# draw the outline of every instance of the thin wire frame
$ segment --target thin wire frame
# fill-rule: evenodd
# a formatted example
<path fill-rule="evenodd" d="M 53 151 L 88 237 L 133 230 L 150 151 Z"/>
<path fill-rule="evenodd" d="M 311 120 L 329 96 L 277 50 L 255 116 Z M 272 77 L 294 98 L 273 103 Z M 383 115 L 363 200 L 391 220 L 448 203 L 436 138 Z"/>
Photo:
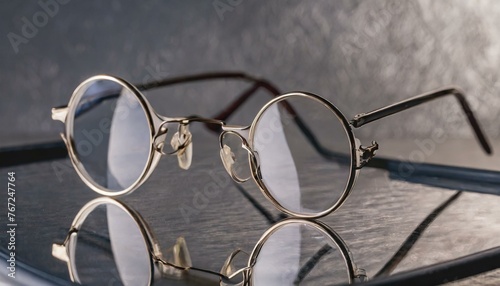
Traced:
<path fill-rule="evenodd" d="M 353 283 L 357 277 L 357 273 L 358 269 L 352 258 L 352 254 L 343 239 L 327 225 L 319 221 L 315 221 L 292 218 L 290 218 L 277 223 L 267 230 L 261 237 L 253 249 L 249 258 L 247 267 L 248 269 L 246 285 L 253 286 L 252 282 L 253 268 L 262 249 L 262 248 L 270 237 L 277 231 L 284 227 L 294 224 L 302 224 L 310 227 L 326 236 L 329 240 L 333 242 L 338 249 L 345 263 L 348 281 L 349 284 Z"/>
<path fill-rule="evenodd" d="M 93 190 L 102 195 L 109 196 L 118 196 L 130 193 L 136 189 L 151 175 L 164 152 L 162 150 L 167 131 L 164 125 L 170 123 L 188 124 L 192 122 L 200 122 L 210 126 L 218 125 L 223 130 L 219 137 L 221 148 L 223 135 L 228 132 L 233 132 L 239 134 L 245 148 L 249 154 L 249 162 L 253 179 L 266 197 L 281 211 L 294 216 L 304 218 L 317 218 L 327 215 L 340 207 L 345 201 L 353 187 L 360 169 L 372 159 L 378 146 L 377 142 L 372 142 L 372 146 L 366 148 L 361 146 L 359 140 L 355 138 L 352 127 L 357 128 L 365 124 L 444 96 L 451 95 L 456 97 L 465 113 L 478 140 L 486 153 L 491 155 L 492 149 L 486 137 L 465 98 L 463 92 L 457 87 L 444 88 L 426 93 L 404 101 L 366 113 L 357 114 L 353 120 L 348 121 L 344 115 L 332 104 L 322 97 L 307 92 L 299 92 L 277 95 L 277 89 L 267 81 L 257 79 L 241 73 L 213 73 L 215 74 L 198 75 L 182 78 L 176 78 L 148 85 L 142 85 L 138 88 L 124 80 L 113 76 L 101 75 L 95 76 L 85 81 L 77 87 L 70 100 L 68 106 L 52 109 L 52 119 L 61 121 L 66 124 L 66 134 L 60 134 L 67 147 L 70 159 L 82 180 Z M 283 207 L 270 193 L 260 178 L 260 173 L 259 161 L 252 147 L 256 123 L 268 106 L 292 96 L 301 96 L 318 101 L 333 112 L 341 122 L 347 135 L 351 149 L 351 167 L 347 185 L 340 197 L 334 205 L 326 210 L 315 214 L 304 214 L 291 211 Z M 75 152 L 73 137 L 73 121 L 78 100 L 83 96 L 79 92 L 85 85 L 96 80 L 110 80 L 120 84 L 137 97 L 147 117 L 150 131 L 150 151 L 147 163 L 138 179 L 128 187 L 121 191 L 112 191 L 99 185 L 89 176 Z M 256 86 L 265 86 L 275 97 L 260 110 L 250 126 L 228 126 L 223 120 L 197 117 L 189 117 L 171 118 L 157 114 L 139 89 L 144 90 L 149 88 L 184 82 L 207 79 L 216 79 L 219 78 L 234 78 L 254 81 L 254 86 L 248 91 L 254 91 Z M 224 111 L 220 118 L 226 118 L 252 94 L 246 91 L 241 97 L 235 100 L 229 109 Z M 250 128 L 249 143 L 244 135 Z M 215 127 L 210 129 L 215 131 Z"/>

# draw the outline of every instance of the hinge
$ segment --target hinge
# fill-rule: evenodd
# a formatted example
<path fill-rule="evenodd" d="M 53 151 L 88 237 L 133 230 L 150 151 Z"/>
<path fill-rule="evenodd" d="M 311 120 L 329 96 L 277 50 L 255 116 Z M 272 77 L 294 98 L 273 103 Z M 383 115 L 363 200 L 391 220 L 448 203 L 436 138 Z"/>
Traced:
<path fill-rule="evenodd" d="M 358 150 L 358 164 L 357 168 L 359 169 L 365 166 L 375 155 L 379 147 L 378 143 L 376 141 L 372 141 L 371 146 L 365 147 L 361 145 Z"/>
<path fill-rule="evenodd" d="M 368 276 L 367 278 L 366 271 L 364 269 L 358 268 L 355 271 L 354 276 L 355 282 L 364 282 L 368 281 Z"/>

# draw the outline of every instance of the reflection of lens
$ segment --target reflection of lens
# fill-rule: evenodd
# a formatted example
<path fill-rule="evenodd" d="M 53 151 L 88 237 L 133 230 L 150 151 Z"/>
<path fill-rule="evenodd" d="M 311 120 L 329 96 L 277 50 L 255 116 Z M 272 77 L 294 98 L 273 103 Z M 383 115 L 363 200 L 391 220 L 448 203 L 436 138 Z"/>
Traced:
<path fill-rule="evenodd" d="M 341 114 L 337 114 L 323 102 L 316 98 L 297 95 L 292 95 L 270 105 L 261 113 L 254 125 L 252 147 L 259 157 L 262 182 L 274 199 L 284 208 L 294 213 L 314 216 L 331 208 L 339 199 L 343 193 L 350 178 L 351 166 L 351 144 L 345 127 L 340 118 Z"/>
<path fill-rule="evenodd" d="M 148 161 L 150 152 L 150 130 L 147 116 L 140 102 L 136 96 L 130 89 L 115 81 L 102 79 L 90 81 L 81 86 L 78 91 L 79 100 L 74 113 L 73 131 L 74 147 L 76 155 L 81 162 L 85 171 L 95 183 L 106 189 L 113 191 L 121 191 L 131 186 L 141 175 Z"/>
<path fill-rule="evenodd" d="M 132 286 L 149 285 L 151 277 L 151 261 L 145 239 L 138 225 L 130 215 L 118 206 L 111 204 L 103 204 L 94 209 L 85 220 L 77 234 L 74 258 L 76 274 L 81 284 L 88 285 L 119 285 Z"/>
<path fill-rule="evenodd" d="M 266 233 L 254 250 L 250 259 L 251 267 L 251 285 L 259 286 L 264 285 L 323 285 L 344 284 L 350 282 L 349 270 L 346 265 L 346 261 L 338 246 L 329 234 L 316 223 L 304 221 L 295 221 L 279 225 Z"/>

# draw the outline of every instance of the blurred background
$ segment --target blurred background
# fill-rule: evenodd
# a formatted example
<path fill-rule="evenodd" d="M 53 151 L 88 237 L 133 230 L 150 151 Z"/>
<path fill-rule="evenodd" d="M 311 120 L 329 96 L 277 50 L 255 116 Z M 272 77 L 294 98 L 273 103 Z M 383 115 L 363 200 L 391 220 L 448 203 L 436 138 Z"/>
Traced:
<path fill-rule="evenodd" d="M 306 1 L 257 1 L 235 0 L 191 1 L 105 1 L 42 0 L 38 1 L 2 1 L 0 34 L 4 35 L 0 45 L 1 60 L 0 71 L 1 101 L 0 108 L 0 147 L 56 139 L 62 125 L 51 120 L 50 107 L 66 104 L 76 86 L 90 76 L 102 73 L 116 75 L 137 84 L 166 77 L 217 70 L 235 70 L 266 78 L 274 83 L 283 91 L 301 90 L 316 93 L 330 100 L 349 117 L 446 85 L 458 85 L 464 89 L 488 136 L 500 139 L 500 84 L 498 80 L 500 59 L 500 3 L 495 1 L 396 1 L 315 1 L 314 5 Z M 450 138 L 473 138 L 472 133 L 457 103 L 450 97 L 381 121 L 357 131 L 359 137 L 382 141 L 386 138 L 427 138 L 436 127 L 442 128 Z M 203 83 L 158 91 L 162 96 L 150 96 L 158 113 L 169 115 L 203 114 L 207 116 L 215 114 L 225 102 L 239 94 L 244 84 L 230 81 Z M 248 122 L 270 97 L 264 95 L 239 113 Z"/>

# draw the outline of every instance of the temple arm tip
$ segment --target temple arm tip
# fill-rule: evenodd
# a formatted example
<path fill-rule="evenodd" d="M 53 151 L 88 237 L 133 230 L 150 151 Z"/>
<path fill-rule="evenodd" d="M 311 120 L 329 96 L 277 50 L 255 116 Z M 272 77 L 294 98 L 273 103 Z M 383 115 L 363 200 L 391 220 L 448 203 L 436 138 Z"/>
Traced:
<path fill-rule="evenodd" d="M 483 144 L 482 146 L 484 150 L 487 155 L 492 156 L 493 154 L 493 150 L 491 146 L 487 143 Z"/>

